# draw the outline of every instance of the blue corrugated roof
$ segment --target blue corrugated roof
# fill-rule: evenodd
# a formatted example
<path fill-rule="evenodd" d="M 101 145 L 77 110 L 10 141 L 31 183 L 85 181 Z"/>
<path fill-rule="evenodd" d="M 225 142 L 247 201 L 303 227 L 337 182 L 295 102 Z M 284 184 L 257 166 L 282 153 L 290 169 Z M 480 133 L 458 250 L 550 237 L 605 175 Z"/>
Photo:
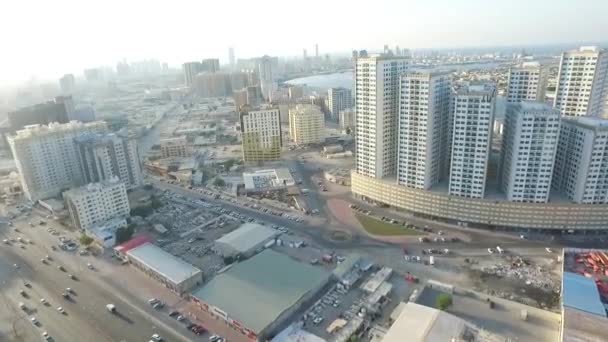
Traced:
<path fill-rule="evenodd" d="M 576 273 L 568 272 L 564 272 L 563 279 L 563 305 L 571 308 L 606 317 L 606 312 L 600 298 L 599 292 L 597 286 L 592 278 L 588 278 Z"/>

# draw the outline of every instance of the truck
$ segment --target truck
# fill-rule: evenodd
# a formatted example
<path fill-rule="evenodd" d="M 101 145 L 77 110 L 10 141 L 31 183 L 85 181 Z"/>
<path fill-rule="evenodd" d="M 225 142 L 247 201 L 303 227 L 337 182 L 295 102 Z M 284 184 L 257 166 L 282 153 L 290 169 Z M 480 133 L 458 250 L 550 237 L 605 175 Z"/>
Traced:
<path fill-rule="evenodd" d="M 429 263 L 432 267 L 433 266 L 435 265 L 434 256 L 430 256 L 429 259 Z"/>
<path fill-rule="evenodd" d="M 109 312 L 114 313 L 116 312 L 116 308 L 114 304 L 107 304 L 106 307 Z"/>

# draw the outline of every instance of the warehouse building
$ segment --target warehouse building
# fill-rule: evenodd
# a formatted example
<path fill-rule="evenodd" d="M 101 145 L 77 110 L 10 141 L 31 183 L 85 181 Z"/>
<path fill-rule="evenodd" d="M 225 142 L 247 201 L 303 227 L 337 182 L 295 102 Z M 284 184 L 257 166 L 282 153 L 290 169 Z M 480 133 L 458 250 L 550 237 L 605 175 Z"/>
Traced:
<path fill-rule="evenodd" d="M 271 250 L 266 250 L 252 258 L 235 265 L 225 272 L 217 275 L 205 286 L 193 292 L 190 299 L 204 311 L 224 320 L 232 328 L 240 332 L 252 341 L 265 341 L 271 338 L 278 332 L 288 326 L 295 313 L 303 307 L 311 304 L 318 296 L 323 288 L 329 283 L 330 274 L 321 268 L 299 262 L 287 256 Z"/>
<path fill-rule="evenodd" d="M 159 281 L 166 287 L 180 295 L 197 286 L 202 283 L 202 274 L 201 270 L 182 260 L 166 252 L 159 247 L 151 243 L 145 243 L 126 252 L 129 262 L 134 266 L 153 278 Z"/>
<path fill-rule="evenodd" d="M 274 239 L 279 233 L 277 230 L 255 223 L 244 223 L 241 227 L 215 241 L 215 250 L 223 257 L 241 255 L 247 258 L 263 248 L 265 244 Z"/>

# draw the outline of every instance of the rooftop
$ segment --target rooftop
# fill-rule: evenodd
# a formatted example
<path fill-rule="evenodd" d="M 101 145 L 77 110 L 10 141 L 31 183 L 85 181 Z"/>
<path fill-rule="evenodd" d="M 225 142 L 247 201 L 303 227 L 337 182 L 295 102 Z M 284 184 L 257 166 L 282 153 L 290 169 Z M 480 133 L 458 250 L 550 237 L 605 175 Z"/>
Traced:
<path fill-rule="evenodd" d="M 606 317 L 606 311 L 600 299 L 600 295 L 596 284 L 592 278 L 588 278 L 582 275 L 570 272 L 564 272 L 563 277 L 563 305 L 569 307 L 574 308 L 589 313 Z"/>
<path fill-rule="evenodd" d="M 300 325 L 296 324 L 292 324 L 289 326 L 274 337 L 270 342 L 325 342 L 327 341 L 307 331 L 302 329 Z"/>
<path fill-rule="evenodd" d="M 521 111 L 544 111 L 558 113 L 559 115 L 559 110 L 555 109 L 547 104 L 543 102 L 525 101 L 518 104 L 512 105 L 514 108 L 518 106 L 523 110 Z"/>
<path fill-rule="evenodd" d="M 248 328 L 258 333 L 272 323 L 285 311 L 295 304 L 311 291 L 315 290 L 323 285 L 329 279 L 329 273 L 317 267 L 296 261 L 287 256 L 268 249 L 253 257 L 235 265 L 225 272 L 217 275 L 205 286 L 193 292 L 193 296 L 208 304 L 215 306 L 226 312 L 232 318 L 242 323 Z"/>
<path fill-rule="evenodd" d="M 401 342 L 405 341 L 418 342 L 451 341 L 458 340 L 464 336 L 476 336 L 474 340 L 487 341 L 505 341 L 494 335 L 494 336 L 479 330 L 478 328 L 462 319 L 443 311 L 411 302 L 403 306 L 401 313 L 383 338 L 382 342 Z"/>
<path fill-rule="evenodd" d="M 145 235 L 140 235 L 138 236 L 133 238 L 115 247 L 114 246 L 114 250 L 118 252 L 125 253 L 132 249 L 140 246 L 146 243 L 148 243 L 153 242 L 151 238 Z"/>
<path fill-rule="evenodd" d="M 84 129 L 85 128 L 89 128 L 106 129 L 106 123 L 102 121 L 99 121 L 84 123 L 77 121 L 71 121 L 71 122 L 62 124 L 54 122 L 47 125 L 31 125 L 25 126 L 23 130 L 18 130 L 15 135 L 10 138 L 14 140 L 26 139 L 38 136 L 44 136 L 54 134 L 62 134 L 66 132 Z"/>
<path fill-rule="evenodd" d="M 592 117 L 574 117 L 570 118 L 566 117 L 562 119 L 565 123 L 569 123 L 584 127 L 591 129 L 601 130 L 603 131 L 608 130 L 608 120 L 600 118 Z"/>
<path fill-rule="evenodd" d="M 277 235 L 277 230 L 255 223 L 245 223 L 235 230 L 217 240 L 215 242 L 226 244 L 239 252 L 244 253 L 248 251 L 260 243 L 265 241 Z"/>
<path fill-rule="evenodd" d="M 146 243 L 128 251 L 127 255 L 145 265 L 149 268 L 162 275 L 175 284 L 179 284 L 196 274 L 201 272 L 201 270 L 173 255 L 166 252 L 159 247 L 151 243 Z"/>

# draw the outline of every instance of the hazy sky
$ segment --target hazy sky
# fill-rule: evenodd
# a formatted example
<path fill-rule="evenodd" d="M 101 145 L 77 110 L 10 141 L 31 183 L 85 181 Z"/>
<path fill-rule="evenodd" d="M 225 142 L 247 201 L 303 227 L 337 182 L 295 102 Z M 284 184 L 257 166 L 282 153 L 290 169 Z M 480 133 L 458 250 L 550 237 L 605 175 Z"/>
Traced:
<path fill-rule="evenodd" d="M 133 60 L 153 57 L 177 67 L 183 61 L 214 57 L 227 60 L 227 47 L 234 44 L 237 58 L 264 55 L 300 55 L 305 46 L 311 56 L 314 52 L 314 44 L 318 42 L 321 54 L 365 48 L 378 51 L 384 43 L 410 48 L 429 48 L 551 44 L 608 40 L 608 0 L 305 0 L 301 1 L 285 0 L 145 0 L 27 0 L 6 1 L 0 6 L 0 83 L 29 79 L 34 75 L 45 78 L 54 78 L 66 73 L 81 74 L 83 68 L 105 64 L 114 66 L 119 59 Z"/>

